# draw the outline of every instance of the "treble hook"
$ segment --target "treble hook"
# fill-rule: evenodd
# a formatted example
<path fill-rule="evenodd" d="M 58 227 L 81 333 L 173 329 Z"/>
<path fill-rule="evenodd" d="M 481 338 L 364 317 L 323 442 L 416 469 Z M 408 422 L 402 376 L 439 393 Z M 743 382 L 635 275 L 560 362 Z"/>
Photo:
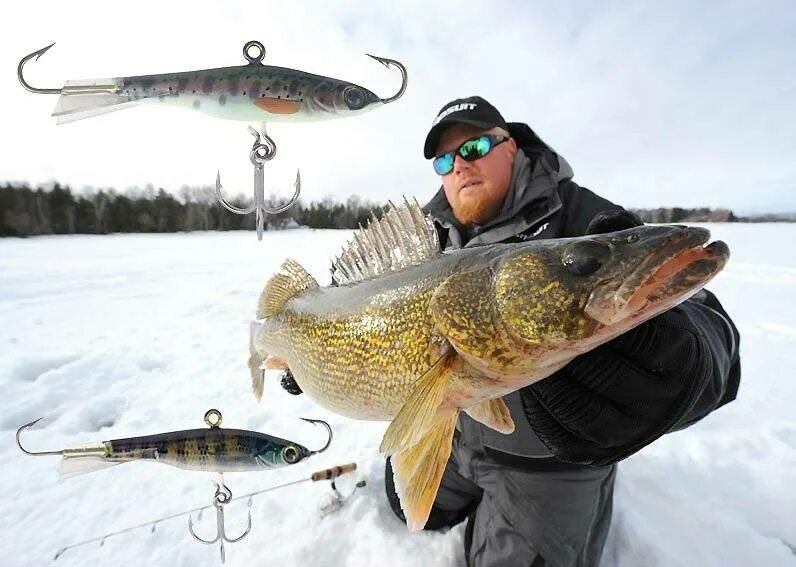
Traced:
<path fill-rule="evenodd" d="M 398 68 L 402 76 L 402 83 L 397 93 L 389 98 L 380 99 L 382 103 L 387 104 L 393 102 L 402 96 L 406 90 L 408 79 L 407 71 L 403 64 L 395 60 L 377 56 L 370 54 L 365 54 L 368 56 L 381 63 L 388 68 L 392 65 Z"/>
<path fill-rule="evenodd" d="M 223 475 L 220 482 L 216 482 L 217 489 L 213 501 L 213 505 L 216 509 L 217 533 L 215 537 L 211 540 L 206 540 L 200 537 L 194 532 L 192 518 L 189 513 L 189 530 L 192 536 L 198 541 L 207 544 L 212 544 L 216 542 L 220 542 L 220 551 L 222 564 L 225 562 L 225 542 L 234 543 L 243 539 L 251 531 L 251 508 L 249 508 L 248 515 L 248 524 L 246 530 L 239 536 L 235 538 L 228 538 L 225 531 L 224 507 L 231 499 L 231 490 L 223 483 Z"/>
<path fill-rule="evenodd" d="M 225 200 L 222 190 L 220 171 L 217 172 L 216 187 L 216 196 L 220 203 L 228 210 L 234 213 L 244 215 L 256 211 L 256 225 L 258 240 L 262 240 L 262 236 L 264 228 L 264 214 L 272 215 L 280 213 L 291 207 L 298 199 L 301 189 L 300 171 L 297 170 L 294 193 L 290 200 L 284 205 L 273 208 L 266 205 L 264 189 L 264 163 L 274 158 L 276 154 L 276 143 L 267 133 L 263 122 L 262 127 L 262 142 L 260 133 L 254 128 L 249 126 L 250 133 L 255 136 L 255 141 L 250 154 L 250 160 L 254 166 L 254 199 L 253 204 L 245 208 L 236 207 Z"/>
<path fill-rule="evenodd" d="M 320 424 L 324 426 L 327 430 L 328 434 L 328 439 L 326 443 L 322 448 L 315 451 L 310 451 L 310 455 L 318 454 L 326 450 L 330 445 L 332 441 L 333 437 L 333 433 L 332 429 L 328 423 L 322 420 L 313 419 L 307 418 L 299 418 L 305 421 L 315 424 Z"/>

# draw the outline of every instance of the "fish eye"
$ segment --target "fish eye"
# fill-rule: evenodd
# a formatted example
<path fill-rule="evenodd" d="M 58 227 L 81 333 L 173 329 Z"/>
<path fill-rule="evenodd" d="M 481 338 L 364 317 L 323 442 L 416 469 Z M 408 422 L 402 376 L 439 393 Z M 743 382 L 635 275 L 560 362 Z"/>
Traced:
<path fill-rule="evenodd" d="M 351 110 L 359 110 L 365 106 L 366 98 L 361 89 L 354 87 L 348 87 L 344 93 L 344 101 Z"/>
<path fill-rule="evenodd" d="M 298 450 L 294 445 L 290 445 L 282 448 L 282 455 L 285 461 L 290 464 L 297 462 L 299 454 Z"/>
<path fill-rule="evenodd" d="M 610 249 L 607 245 L 591 240 L 573 242 L 564 251 L 562 258 L 562 265 L 571 273 L 577 275 L 587 275 L 595 273 L 603 266 L 610 256 Z"/>

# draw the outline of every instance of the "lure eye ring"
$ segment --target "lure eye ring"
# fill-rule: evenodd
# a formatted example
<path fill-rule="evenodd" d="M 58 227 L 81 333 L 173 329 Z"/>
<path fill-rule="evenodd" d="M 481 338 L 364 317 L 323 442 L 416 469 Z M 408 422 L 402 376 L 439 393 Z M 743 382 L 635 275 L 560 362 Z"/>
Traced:
<path fill-rule="evenodd" d="M 253 40 L 246 43 L 243 48 L 243 53 L 244 57 L 248 60 L 249 64 L 255 65 L 261 63 L 265 56 L 266 52 L 264 45 L 261 42 Z M 251 48 L 256 48 L 259 52 L 257 56 L 252 56 L 249 52 Z"/>
<path fill-rule="evenodd" d="M 350 110 L 359 110 L 365 107 L 367 102 L 367 97 L 360 87 L 350 86 L 344 90 L 343 99 Z"/>
<path fill-rule="evenodd" d="M 298 449 L 292 445 L 288 445 L 282 449 L 282 456 L 287 463 L 292 464 L 298 461 L 299 453 Z"/>

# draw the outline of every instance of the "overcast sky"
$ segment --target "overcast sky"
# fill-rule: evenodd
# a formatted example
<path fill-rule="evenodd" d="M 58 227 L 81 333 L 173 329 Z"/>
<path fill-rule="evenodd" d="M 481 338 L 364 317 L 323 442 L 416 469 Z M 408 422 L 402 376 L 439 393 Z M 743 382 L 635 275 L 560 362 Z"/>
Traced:
<path fill-rule="evenodd" d="M 225 121 L 178 108 L 142 106 L 58 127 L 50 115 L 58 96 L 30 94 L 17 83 L 15 71 L 19 58 L 56 40 L 56 47 L 25 69 L 32 85 L 58 88 L 67 80 L 163 73 L 243 64 L 242 45 L 255 38 L 267 47 L 265 63 L 296 68 L 357 83 L 386 98 L 397 90 L 400 75 L 363 56 L 366 52 L 400 60 L 409 70 L 409 87 L 401 100 L 360 116 L 307 124 L 273 124 L 268 130 L 278 143 L 279 155 L 266 166 L 266 190 L 288 195 L 297 167 L 301 168 L 305 201 L 356 194 L 379 203 L 405 195 L 426 201 L 440 184 L 422 153 L 422 141 L 438 109 L 452 98 L 480 94 L 497 106 L 509 121 L 524 121 L 572 164 L 577 182 L 624 206 L 725 206 L 739 212 L 796 211 L 796 2 L 530 2 L 526 1 L 278 2 L 61 2 L 40 0 L 1 7 L 0 75 L 0 181 L 44 183 L 55 179 L 79 189 L 85 186 L 125 188 L 150 183 L 176 193 L 182 185 L 212 185 L 218 168 L 230 194 L 251 192 L 253 172 L 247 156 L 253 140 L 244 122 Z"/>

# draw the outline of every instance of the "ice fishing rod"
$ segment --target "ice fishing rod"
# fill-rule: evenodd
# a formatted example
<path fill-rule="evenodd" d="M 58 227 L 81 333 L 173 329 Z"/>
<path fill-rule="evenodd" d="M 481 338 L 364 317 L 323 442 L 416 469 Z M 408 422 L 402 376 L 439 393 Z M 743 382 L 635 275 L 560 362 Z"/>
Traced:
<path fill-rule="evenodd" d="M 258 495 L 290 486 L 310 481 L 315 482 L 325 480 L 331 480 L 334 494 L 332 501 L 338 504 L 332 506 L 337 509 L 341 506 L 344 499 L 335 486 L 335 479 L 345 474 L 353 472 L 357 469 L 356 463 L 350 463 L 313 472 L 309 477 L 292 481 L 235 497 L 231 497 L 231 492 L 224 484 L 219 485 L 213 503 L 181 512 L 176 513 L 96 537 L 71 544 L 60 548 L 52 559 L 56 560 L 66 551 L 73 548 L 97 542 L 102 546 L 108 538 L 151 525 L 151 533 L 154 534 L 157 524 L 175 518 L 199 512 L 201 518 L 201 511 L 215 507 L 219 521 L 217 538 L 211 541 L 204 540 L 198 537 L 189 526 L 190 531 L 195 538 L 205 543 L 214 543 L 220 540 L 222 563 L 225 559 L 224 541 L 237 541 L 247 534 L 250 528 L 251 523 L 243 535 L 233 539 L 226 539 L 223 528 L 223 507 L 233 501 L 248 498 L 248 507 L 251 508 L 253 498 Z M 364 481 L 360 481 L 356 486 L 359 487 L 364 486 Z M 325 515 L 330 510 L 321 512 Z"/>

